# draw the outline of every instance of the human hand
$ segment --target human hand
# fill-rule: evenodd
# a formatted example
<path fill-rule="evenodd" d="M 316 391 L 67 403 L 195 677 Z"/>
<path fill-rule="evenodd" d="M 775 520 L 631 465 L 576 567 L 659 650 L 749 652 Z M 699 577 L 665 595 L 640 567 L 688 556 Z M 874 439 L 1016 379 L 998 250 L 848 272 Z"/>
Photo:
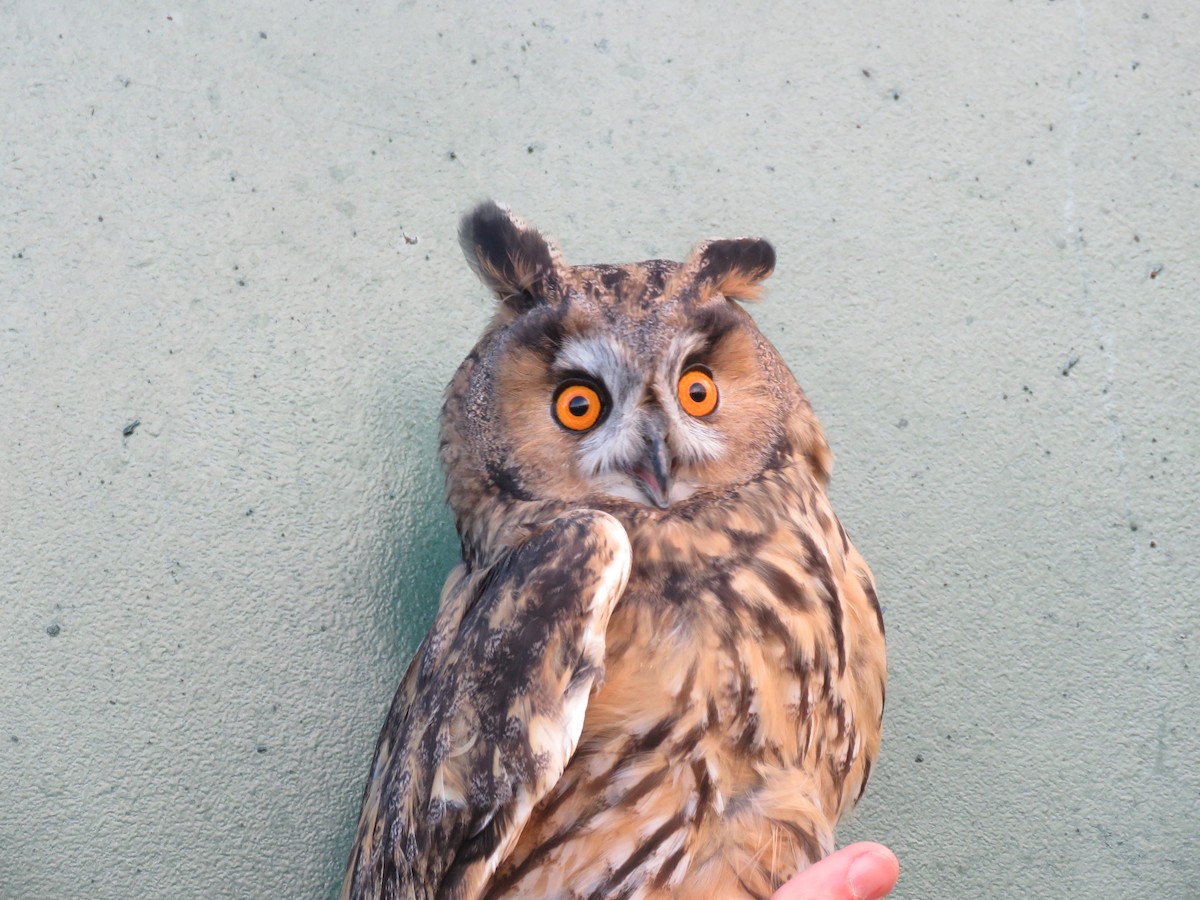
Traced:
<path fill-rule="evenodd" d="M 888 848 L 876 843 L 860 842 L 845 847 L 806 869 L 788 881 L 772 896 L 771 900 L 878 900 L 890 892 L 899 877 L 899 862 Z"/>

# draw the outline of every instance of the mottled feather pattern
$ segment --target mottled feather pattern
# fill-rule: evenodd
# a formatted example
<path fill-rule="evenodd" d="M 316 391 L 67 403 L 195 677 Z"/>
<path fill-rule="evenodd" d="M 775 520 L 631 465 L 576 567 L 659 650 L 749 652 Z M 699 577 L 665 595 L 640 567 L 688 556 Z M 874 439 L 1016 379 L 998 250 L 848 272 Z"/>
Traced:
<path fill-rule="evenodd" d="M 788 877 L 833 850 L 835 823 L 861 797 L 878 751 L 886 680 L 883 622 L 871 572 L 837 519 L 826 494 L 832 455 L 808 401 L 774 348 L 733 298 L 755 298 L 776 260 L 770 244 L 754 237 L 702 242 L 682 264 L 658 259 L 629 265 L 566 266 L 557 248 L 502 207 L 486 204 L 463 220 L 462 243 L 472 266 L 499 300 L 495 317 L 446 390 L 440 451 L 464 560 L 448 579 L 437 618 L 399 690 L 378 745 L 344 891 L 352 897 L 768 898 Z M 554 418 L 555 391 L 579 381 L 595 385 L 606 407 L 596 427 L 575 434 Z M 720 398 L 698 418 L 684 410 L 675 385 L 697 367 L 712 377 Z"/>
<path fill-rule="evenodd" d="M 485 896 L 638 897 L 767 897 L 789 876 L 832 850 L 835 822 L 859 798 L 878 748 L 885 672 L 877 648 L 882 635 L 876 610 L 862 585 L 872 577 L 863 559 L 847 544 L 816 476 L 789 454 L 760 478 L 721 499 L 683 508 L 666 528 L 655 514 L 628 517 L 634 562 L 629 584 L 610 622 L 606 682 L 590 704 L 583 738 L 565 775 L 546 798 Z M 642 854 L 628 870 L 609 863 L 623 842 Z"/>
<path fill-rule="evenodd" d="M 452 576 L 437 618 L 398 693 L 378 747 L 344 895 L 360 897 L 471 897 L 494 869 L 536 801 L 559 776 L 577 742 L 588 697 L 603 672 L 606 623 L 629 575 L 629 546 L 623 528 L 605 513 L 578 511 L 559 517 L 488 567 L 468 575 L 461 565 Z"/>

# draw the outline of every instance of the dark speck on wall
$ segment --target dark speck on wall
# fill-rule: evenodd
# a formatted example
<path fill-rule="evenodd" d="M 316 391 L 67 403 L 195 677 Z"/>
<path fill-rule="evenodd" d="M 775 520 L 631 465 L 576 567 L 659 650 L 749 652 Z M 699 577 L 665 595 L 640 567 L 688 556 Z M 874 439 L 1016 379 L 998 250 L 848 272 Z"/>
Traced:
<path fill-rule="evenodd" d="M 47 625 L 46 632 L 50 637 L 55 637 L 59 635 L 61 631 L 61 629 L 59 625 L 55 623 L 48 626 Z"/>
<path fill-rule="evenodd" d="M 262 744 L 257 744 L 255 748 L 256 752 L 260 754 L 265 754 L 268 749 L 266 745 Z"/>

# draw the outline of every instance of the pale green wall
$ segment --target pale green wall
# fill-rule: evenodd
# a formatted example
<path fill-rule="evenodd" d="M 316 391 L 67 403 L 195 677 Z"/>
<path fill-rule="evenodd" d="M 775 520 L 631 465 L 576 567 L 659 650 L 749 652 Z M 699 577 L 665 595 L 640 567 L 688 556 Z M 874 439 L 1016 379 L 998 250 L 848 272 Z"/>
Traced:
<path fill-rule="evenodd" d="M 1196 498 L 1199 440 L 1200 15 L 1193 0 L 845 4 L 592 4 L 159 3 L 6 2 L 0 8 L 0 897 L 322 897 L 338 880 L 377 727 L 455 551 L 434 459 L 440 391 L 490 312 L 455 246 L 456 216 L 476 200 L 496 195 L 557 236 L 574 262 L 681 255 L 701 236 L 761 234 L 776 242 L 780 265 L 757 316 L 808 389 L 838 455 L 834 494 L 845 523 L 876 569 L 887 618 L 892 671 L 882 761 L 847 837 L 874 837 L 895 846 L 904 864 L 901 898 L 1193 896 L 1200 798 Z"/>

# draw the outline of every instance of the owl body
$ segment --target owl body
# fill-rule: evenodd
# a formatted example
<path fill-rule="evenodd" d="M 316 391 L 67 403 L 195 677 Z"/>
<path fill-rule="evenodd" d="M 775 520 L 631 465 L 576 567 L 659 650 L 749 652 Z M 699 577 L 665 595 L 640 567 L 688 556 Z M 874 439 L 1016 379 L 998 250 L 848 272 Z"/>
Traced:
<path fill-rule="evenodd" d="M 870 571 L 838 522 L 825 493 L 831 457 L 820 426 L 790 372 L 735 299 L 749 299 L 774 265 L 768 244 L 748 239 L 702 243 L 684 263 L 653 261 L 626 266 L 566 266 L 550 242 L 500 208 L 486 203 L 463 221 L 462 240 L 469 260 L 500 301 L 497 315 L 450 385 L 443 414 L 441 455 L 464 558 L 446 586 L 437 620 L 402 684 L 381 735 L 343 895 L 381 897 L 769 897 L 789 876 L 832 851 L 836 821 L 862 795 L 878 748 L 886 671 L 882 620 Z"/>

